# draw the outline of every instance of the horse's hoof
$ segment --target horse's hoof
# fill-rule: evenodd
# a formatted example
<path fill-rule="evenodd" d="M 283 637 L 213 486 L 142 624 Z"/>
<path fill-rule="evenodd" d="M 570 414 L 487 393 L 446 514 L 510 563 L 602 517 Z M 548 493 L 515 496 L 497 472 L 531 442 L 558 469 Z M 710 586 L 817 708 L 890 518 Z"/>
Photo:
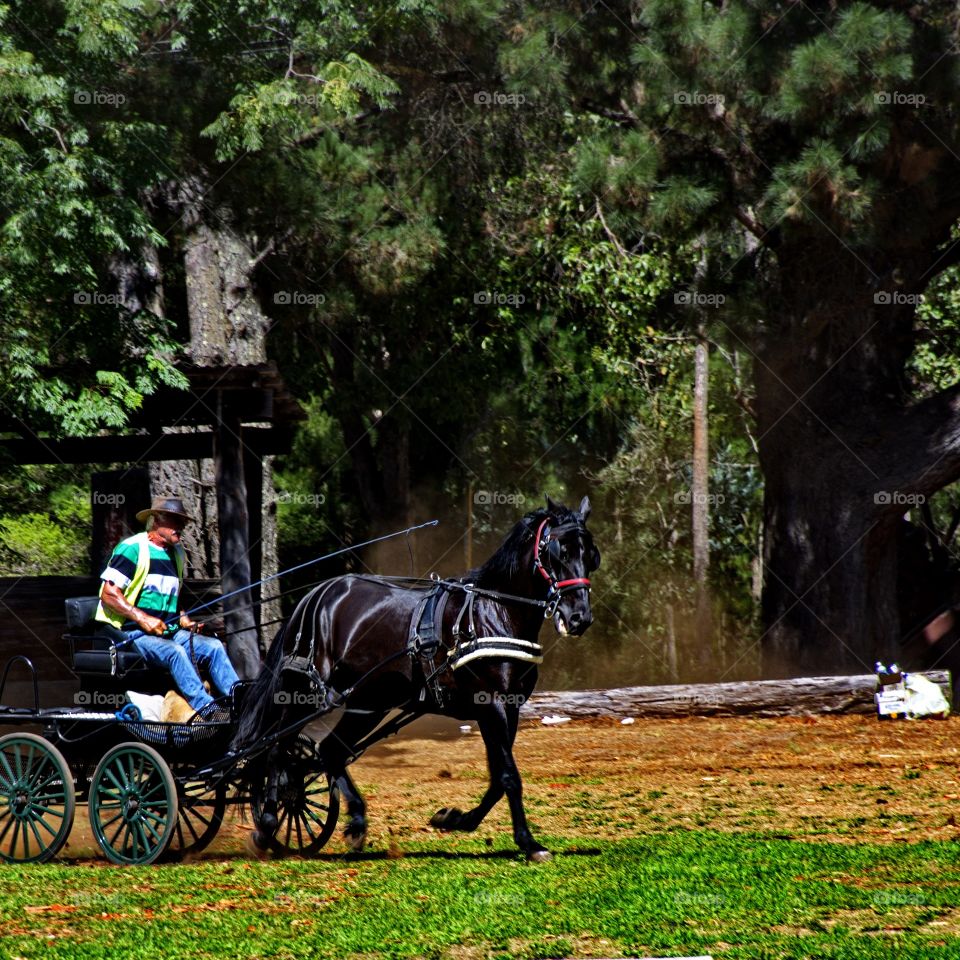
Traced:
<path fill-rule="evenodd" d="M 261 859 L 266 859 L 270 854 L 269 838 L 258 830 L 252 830 L 248 835 L 246 843 L 247 850 L 253 855 Z"/>
<path fill-rule="evenodd" d="M 344 839 L 351 852 L 356 853 L 360 853 L 364 850 L 367 835 L 365 829 L 353 829 L 348 826 L 344 831 Z"/>
<path fill-rule="evenodd" d="M 430 819 L 430 825 L 438 829 L 448 831 L 455 830 L 459 828 L 464 815 L 463 812 L 456 808 L 442 808 Z"/>
<path fill-rule="evenodd" d="M 256 823 L 257 831 L 258 832 L 269 838 L 276 834 L 279 824 L 277 817 L 272 813 L 268 812 L 264 812 Z"/>
<path fill-rule="evenodd" d="M 543 849 L 528 852 L 527 859 L 532 862 L 542 863 L 551 861 L 553 859 L 553 855 L 549 850 Z"/>

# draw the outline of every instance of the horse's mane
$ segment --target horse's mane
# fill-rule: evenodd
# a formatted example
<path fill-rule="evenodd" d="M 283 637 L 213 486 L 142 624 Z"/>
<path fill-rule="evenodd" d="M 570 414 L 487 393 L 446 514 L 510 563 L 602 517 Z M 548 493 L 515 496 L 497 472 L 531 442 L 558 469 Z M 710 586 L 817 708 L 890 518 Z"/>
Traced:
<path fill-rule="evenodd" d="M 280 664 L 282 659 L 284 630 L 282 625 L 268 651 L 266 659 L 260 671 L 245 696 L 237 729 L 231 744 L 232 751 L 238 751 L 250 746 L 263 735 L 268 724 L 275 693 L 279 688 L 281 677 Z"/>
<path fill-rule="evenodd" d="M 539 525 L 547 516 L 552 517 L 554 522 L 561 523 L 575 514 L 563 504 L 553 504 L 551 509 L 541 507 L 524 515 L 507 535 L 493 555 L 479 567 L 468 572 L 462 579 L 490 589 L 505 588 L 515 581 L 524 571 L 527 548 L 535 536 Z"/>

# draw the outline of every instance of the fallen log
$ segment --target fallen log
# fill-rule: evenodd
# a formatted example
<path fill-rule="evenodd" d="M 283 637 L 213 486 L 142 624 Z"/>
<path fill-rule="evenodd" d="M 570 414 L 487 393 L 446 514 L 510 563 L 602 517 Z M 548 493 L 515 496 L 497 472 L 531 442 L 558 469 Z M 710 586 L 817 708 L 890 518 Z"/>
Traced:
<path fill-rule="evenodd" d="M 875 713 L 876 674 L 851 676 L 802 678 L 773 680 L 643 687 L 639 686 L 585 691 L 549 691 L 536 693 L 522 706 L 522 715 L 530 718 L 557 715 L 573 718 L 598 717 L 620 717 L 754 716 L 758 717 L 827 715 Z M 951 680 L 949 671 L 932 671 L 921 674 L 942 688 L 947 700 L 951 703 Z"/>

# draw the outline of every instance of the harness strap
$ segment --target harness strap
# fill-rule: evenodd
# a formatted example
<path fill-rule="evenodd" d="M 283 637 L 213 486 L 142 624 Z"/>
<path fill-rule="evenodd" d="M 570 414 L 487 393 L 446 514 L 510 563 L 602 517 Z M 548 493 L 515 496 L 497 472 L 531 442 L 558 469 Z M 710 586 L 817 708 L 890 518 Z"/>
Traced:
<path fill-rule="evenodd" d="M 466 595 L 464 603 L 459 612 L 453 627 L 452 638 L 455 644 L 459 644 L 463 636 L 461 625 L 466 612 L 468 623 L 466 638 L 471 640 L 476 637 L 474 618 L 474 605 L 476 597 L 476 593 L 471 590 L 467 590 L 466 587 L 472 587 L 472 585 L 465 585 L 465 591 Z"/>

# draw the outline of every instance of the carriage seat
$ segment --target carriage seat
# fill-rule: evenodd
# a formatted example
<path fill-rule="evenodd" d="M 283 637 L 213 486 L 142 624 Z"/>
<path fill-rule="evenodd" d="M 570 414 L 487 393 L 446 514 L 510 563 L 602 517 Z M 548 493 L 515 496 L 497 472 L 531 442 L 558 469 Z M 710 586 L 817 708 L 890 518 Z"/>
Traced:
<path fill-rule="evenodd" d="M 149 670 L 133 643 L 127 643 L 122 633 L 110 625 L 93 620 L 99 597 L 87 597 L 69 598 L 65 600 L 65 612 L 68 631 L 63 637 L 68 641 L 74 671 L 78 674 L 114 675 L 114 649 L 116 658 L 116 676 L 125 676 L 132 671 Z"/>

